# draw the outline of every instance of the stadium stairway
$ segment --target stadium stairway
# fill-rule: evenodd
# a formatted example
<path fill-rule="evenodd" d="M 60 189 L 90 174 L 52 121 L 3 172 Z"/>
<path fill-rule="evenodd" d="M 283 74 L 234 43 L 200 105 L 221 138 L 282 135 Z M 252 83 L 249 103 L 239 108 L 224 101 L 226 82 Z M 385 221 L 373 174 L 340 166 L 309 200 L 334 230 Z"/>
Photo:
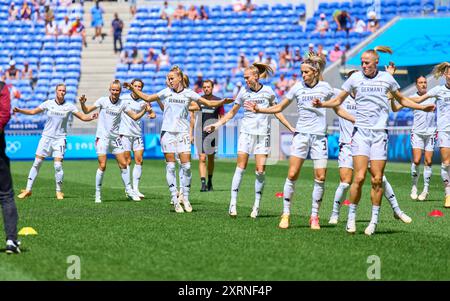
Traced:
<path fill-rule="evenodd" d="M 111 31 L 111 23 L 114 17 L 115 12 L 119 13 L 119 18 L 124 22 L 123 43 L 128 30 L 128 26 L 132 19 L 127 3 L 119 2 L 101 2 L 100 5 L 104 11 L 103 19 L 104 23 L 102 33 L 107 33 L 104 40 L 101 44 L 96 40 L 92 40 L 94 33 L 94 29 L 91 25 L 91 16 L 90 11 L 94 4 L 88 1 L 85 5 L 85 12 L 84 16 L 86 31 L 86 38 L 88 47 L 82 49 L 81 70 L 81 77 L 78 90 L 78 96 L 85 94 L 88 100 L 87 104 L 91 105 L 100 97 L 108 94 L 108 88 L 110 83 L 114 78 L 115 70 L 119 58 L 119 54 L 114 54 L 113 39 Z M 96 124 L 95 122 L 82 122 L 74 118 L 73 131 L 77 131 L 77 129 L 94 128 Z"/>

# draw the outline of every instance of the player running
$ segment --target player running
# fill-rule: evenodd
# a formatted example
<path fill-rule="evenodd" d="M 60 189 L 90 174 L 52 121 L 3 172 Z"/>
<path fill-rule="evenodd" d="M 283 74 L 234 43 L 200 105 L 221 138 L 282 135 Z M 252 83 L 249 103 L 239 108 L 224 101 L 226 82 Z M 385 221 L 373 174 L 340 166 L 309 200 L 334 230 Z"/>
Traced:
<path fill-rule="evenodd" d="M 119 135 L 119 130 L 123 112 L 134 120 L 139 120 L 146 112 L 150 112 L 151 108 L 146 104 L 142 106 L 141 110 L 137 113 L 129 106 L 127 101 L 120 96 L 121 92 L 121 84 L 119 80 L 115 80 L 109 85 L 110 96 L 101 97 L 91 106 L 86 105 L 86 99 L 85 94 L 81 96 L 80 101 L 83 112 L 88 113 L 93 111 L 99 108 L 99 118 L 97 127 L 96 140 L 95 144 L 98 158 L 98 167 L 96 175 L 96 184 L 95 203 L 101 203 L 101 189 L 104 173 L 106 169 L 107 155 L 110 151 L 114 155 L 121 171 L 121 175 L 127 196 L 134 201 L 141 201 L 140 197 L 133 191 L 130 181 L 130 176 L 122 141 Z"/>
<path fill-rule="evenodd" d="M 134 93 L 147 102 L 160 101 L 164 104 L 163 123 L 161 129 L 161 148 L 166 160 L 166 177 L 176 213 L 188 212 L 192 212 L 192 207 L 189 201 L 189 197 L 191 182 L 191 146 L 189 134 L 189 108 L 191 103 L 196 103 L 203 104 L 210 107 L 218 107 L 233 100 L 227 99 L 219 101 L 211 101 L 206 99 L 189 89 L 189 79 L 178 66 L 174 66 L 170 70 L 167 76 L 167 83 L 169 87 L 161 91 L 156 94 L 148 95 L 138 90 L 128 83 L 124 83 L 124 87 L 131 90 Z M 181 163 L 181 170 L 183 174 L 181 178 L 182 182 L 184 199 L 183 203 L 184 209 L 180 204 L 177 195 L 175 168 L 175 153 L 178 153 Z"/>
<path fill-rule="evenodd" d="M 91 121 L 97 118 L 97 113 L 89 116 L 79 112 L 75 104 L 66 102 L 65 100 L 66 88 L 65 84 L 57 84 L 55 91 L 55 99 L 50 99 L 45 101 L 35 108 L 30 110 L 26 109 L 14 108 L 12 112 L 30 115 L 35 115 L 45 111 L 48 118 L 45 124 L 43 132 L 36 151 L 35 159 L 29 173 L 26 188 L 17 196 L 20 200 L 31 196 L 33 184 L 37 177 L 41 165 L 46 157 L 51 156 L 54 158 L 54 163 L 56 187 L 56 197 L 59 201 L 64 199 L 64 194 L 62 191 L 63 178 L 64 174 L 62 164 L 66 148 L 67 125 L 70 115 L 72 114 L 82 121 Z"/>

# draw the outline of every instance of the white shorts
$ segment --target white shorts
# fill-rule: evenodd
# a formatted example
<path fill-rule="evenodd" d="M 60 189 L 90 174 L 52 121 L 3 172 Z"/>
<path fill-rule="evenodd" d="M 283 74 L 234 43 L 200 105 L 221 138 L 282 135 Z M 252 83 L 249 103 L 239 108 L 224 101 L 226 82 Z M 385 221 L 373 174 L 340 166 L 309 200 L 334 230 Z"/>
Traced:
<path fill-rule="evenodd" d="M 437 135 L 439 144 L 440 149 L 441 148 L 450 148 L 450 132 L 448 131 L 439 131 Z"/>
<path fill-rule="evenodd" d="M 355 127 L 353 132 L 351 146 L 352 156 L 365 156 L 369 158 L 369 160 L 387 160 L 387 156 L 388 136 L 387 130 L 375 130 L 363 128 L 357 128 Z"/>
<path fill-rule="evenodd" d="M 161 137 L 160 141 L 161 145 L 161 151 L 164 153 L 190 153 L 191 151 L 190 137 L 189 133 L 177 132 L 173 132 L 161 131 Z"/>
<path fill-rule="evenodd" d="M 241 152 L 249 154 L 260 155 L 258 154 L 267 155 L 270 153 L 270 135 L 257 135 L 245 133 L 240 133 L 238 141 L 238 152 Z"/>
<path fill-rule="evenodd" d="M 121 136 L 123 148 L 124 148 L 124 151 L 128 152 L 135 151 L 139 151 L 144 149 L 143 139 L 142 137 L 122 136 Z"/>
<path fill-rule="evenodd" d="M 53 156 L 51 157 L 55 158 L 64 158 L 64 156 L 66 148 L 66 139 L 64 138 L 52 138 L 43 136 L 40 140 L 36 151 L 36 155 L 46 158 L 45 157 Z"/>
<path fill-rule="evenodd" d="M 434 151 L 435 146 L 436 142 L 436 134 L 427 135 L 411 133 L 411 145 L 413 149 L 419 149 L 427 151 Z"/>
<path fill-rule="evenodd" d="M 294 135 L 291 148 L 291 155 L 302 159 L 306 159 L 309 153 L 311 159 L 315 160 L 322 159 L 328 159 L 328 144 L 326 135 L 317 135 L 313 134 L 303 133 L 296 132 Z"/>
<path fill-rule="evenodd" d="M 347 143 L 340 143 L 339 146 L 338 165 L 339 168 L 346 168 L 353 169 L 353 158 L 351 148 L 351 144 Z"/>
<path fill-rule="evenodd" d="M 122 144 L 122 140 L 119 135 L 118 137 L 114 138 L 101 138 L 97 137 L 96 140 L 95 144 L 96 150 L 97 155 L 106 155 L 109 153 L 113 153 L 111 154 L 116 155 L 124 152 L 124 149 Z"/>

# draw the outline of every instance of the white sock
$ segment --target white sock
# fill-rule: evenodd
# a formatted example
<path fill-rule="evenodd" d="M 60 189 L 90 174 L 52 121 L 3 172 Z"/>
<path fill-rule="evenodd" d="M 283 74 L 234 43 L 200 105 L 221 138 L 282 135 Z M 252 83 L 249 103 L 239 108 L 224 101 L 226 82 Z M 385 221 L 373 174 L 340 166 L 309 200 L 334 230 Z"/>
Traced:
<path fill-rule="evenodd" d="M 347 192 L 350 186 L 350 184 L 342 182 L 341 182 L 336 190 L 334 200 L 332 214 L 336 216 L 339 216 L 340 207 L 342 203 L 345 198 Z"/>
<path fill-rule="evenodd" d="M 179 169 L 178 173 L 179 181 L 179 186 L 178 184 L 179 189 L 179 193 L 182 194 L 183 194 L 183 187 L 184 179 L 184 175 L 181 168 L 181 164 L 182 163 L 178 162 L 180 166 Z"/>
<path fill-rule="evenodd" d="M 429 188 L 430 180 L 431 182 L 432 172 L 432 167 L 430 166 L 426 166 L 425 164 L 423 173 L 424 183 L 424 191 L 428 192 Z"/>
<path fill-rule="evenodd" d="M 63 163 L 59 161 L 55 161 L 54 163 L 55 175 L 56 187 L 56 191 L 62 192 L 62 187 L 64 174 L 62 164 Z"/>
<path fill-rule="evenodd" d="M 321 204 L 324 192 L 324 182 L 322 181 L 314 180 L 314 186 L 312 196 L 312 207 L 311 216 L 313 217 L 317 217 L 319 212 L 320 204 Z"/>
<path fill-rule="evenodd" d="M 296 181 L 292 181 L 287 178 L 286 179 L 284 186 L 283 197 L 284 195 L 283 204 L 283 214 L 290 214 L 291 201 L 294 193 Z"/>
<path fill-rule="evenodd" d="M 177 203 L 178 205 L 177 192 L 176 180 L 175 167 L 175 162 L 167 162 L 166 165 L 166 178 L 170 193 L 171 193 L 172 200 L 176 206 Z"/>
<path fill-rule="evenodd" d="M 103 179 L 104 171 L 103 171 L 99 169 L 97 169 L 96 178 L 96 192 L 100 193 L 101 191 L 102 181 Z"/>
<path fill-rule="evenodd" d="M 397 215 L 400 215 L 402 212 L 400 208 L 394 192 L 392 187 L 383 174 L 382 185 L 383 189 L 385 198 L 388 200 L 392 208 Z"/>
<path fill-rule="evenodd" d="M 411 165 L 411 169 L 412 185 L 413 187 L 417 187 L 417 184 L 420 172 L 417 167 L 419 167 L 413 163 Z"/>
<path fill-rule="evenodd" d="M 349 207 L 348 220 L 356 220 L 356 216 L 357 206 L 359 205 L 355 204 L 350 204 Z"/>
<path fill-rule="evenodd" d="M 186 162 L 188 163 L 182 163 L 181 166 L 181 171 L 180 171 L 183 175 L 183 177 L 181 179 L 182 181 L 180 186 L 183 187 L 183 191 L 184 199 L 185 202 L 189 203 L 189 195 L 190 191 L 192 174 L 191 173 L 191 166 L 190 162 Z"/>
<path fill-rule="evenodd" d="M 43 161 L 43 160 L 39 158 L 35 158 L 35 159 L 29 173 L 28 178 L 26 189 L 27 191 L 31 191 L 32 189 L 33 184 L 39 172 L 40 167 Z"/>
<path fill-rule="evenodd" d="M 240 167 L 236 167 L 234 175 L 232 181 L 231 193 L 231 197 L 230 206 L 236 206 L 237 201 L 237 197 L 241 181 L 242 180 L 242 176 L 245 171 L 245 169 L 241 169 Z"/>
<path fill-rule="evenodd" d="M 132 190 L 130 179 L 130 175 L 129 168 L 124 168 L 126 169 L 120 169 L 121 171 L 121 177 L 126 191 L 128 192 L 128 191 Z"/>
<path fill-rule="evenodd" d="M 142 165 L 135 164 L 133 170 L 133 188 L 135 191 L 139 191 L 139 184 L 142 173 Z"/>
<path fill-rule="evenodd" d="M 255 197 L 254 208 L 259 208 L 261 200 L 265 182 L 265 173 L 260 173 L 256 172 L 255 187 Z"/>
<path fill-rule="evenodd" d="M 446 196 L 450 195 L 450 165 L 447 165 L 443 163 L 441 165 L 441 177 L 443 181 L 445 188 L 445 194 Z"/>
<path fill-rule="evenodd" d="M 377 206 L 373 205 L 372 208 L 372 215 L 370 223 L 376 224 L 378 223 L 378 219 L 380 208 L 380 206 Z"/>

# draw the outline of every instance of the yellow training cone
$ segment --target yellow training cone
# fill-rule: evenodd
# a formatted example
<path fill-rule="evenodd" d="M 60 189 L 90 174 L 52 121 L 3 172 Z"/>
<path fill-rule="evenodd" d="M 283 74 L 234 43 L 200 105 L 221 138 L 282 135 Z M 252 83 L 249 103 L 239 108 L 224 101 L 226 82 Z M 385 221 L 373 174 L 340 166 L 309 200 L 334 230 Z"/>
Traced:
<path fill-rule="evenodd" d="M 21 229 L 18 234 L 21 235 L 37 235 L 38 233 L 31 227 L 25 227 Z"/>

